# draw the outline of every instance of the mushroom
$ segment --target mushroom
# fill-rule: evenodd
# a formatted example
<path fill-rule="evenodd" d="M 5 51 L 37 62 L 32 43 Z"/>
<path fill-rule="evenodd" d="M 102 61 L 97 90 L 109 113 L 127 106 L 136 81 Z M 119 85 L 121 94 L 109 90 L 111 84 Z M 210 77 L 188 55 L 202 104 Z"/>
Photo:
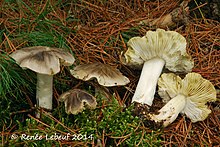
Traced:
<path fill-rule="evenodd" d="M 37 90 L 36 92 L 37 106 L 50 110 L 52 109 L 52 98 L 53 90 L 52 92 L 53 80 L 53 75 L 54 75 L 60 71 L 60 64 L 64 65 L 65 66 L 69 66 L 73 64 L 75 60 L 73 56 L 71 54 L 64 51 L 58 48 L 55 48 L 43 46 L 33 46 L 35 47 L 30 47 L 24 48 L 17 50 L 11 54 L 10 55 L 16 62 L 18 64 L 23 68 L 28 68 L 37 73 Z"/>
<path fill-rule="evenodd" d="M 91 63 L 77 66 L 72 70 L 70 70 L 71 73 L 75 78 L 80 79 L 84 81 L 87 81 L 91 79 L 96 78 L 98 82 L 100 85 L 108 87 L 113 86 L 125 85 L 130 82 L 128 78 L 122 75 L 122 74 L 119 70 L 112 67 L 106 64 L 104 64 L 96 62 L 97 63 Z"/>
<path fill-rule="evenodd" d="M 159 90 L 158 92 L 161 97 L 166 99 L 166 100 L 170 99 L 158 112 L 160 113 L 156 114 L 148 114 L 151 120 L 157 123 L 162 123 L 164 127 L 168 126 L 170 124 L 178 117 L 179 113 L 185 114 L 193 123 L 196 122 L 205 120 L 211 112 L 211 111 L 206 105 L 207 102 L 211 102 L 216 101 L 216 91 L 214 87 L 211 82 L 203 78 L 200 74 L 196 73 L 188 73 L 183 80 L 178 76 L 172 73 L 165 73 L 163 74 L 162 74 L 158 81 Z"/>
<path fill-rule="evenodd" d="M 77 114 L 85 109 L 84 104 L 85 103 L 91 109 L 95 109 L 97 104 L 95 97 L 94 97 L 90 94 L 82 90 L 78 89 L 73 89 L 66 92 L 61 95 L 60 94 L 59 101 L 66 103 L 65 104 L 65 110 L 67 114 Z"/>
<path fill-rule="evenodd" d="M 141 37 L 135 37 L 131 38 L 128 42 L 128 49 L 124 55 L 124 64 L 131 66 L 138 67 L 143 66 L 139 80 L 134 94 L 131 102 L 137 102 L 142 104 L 146 104 L 151 107 L 153 101 L 157 83 L 159 77 L 162 71 L 164 66 L 171 71 L 176 72 L 190 72 L 192 69 L 194 64 L 190 57 L 186 51 L 186 39 L 180 34 L 174 31 L 166 31 L 162 29 L 158 29 L 155 31 L 148 31 L 145 36 Z"/>

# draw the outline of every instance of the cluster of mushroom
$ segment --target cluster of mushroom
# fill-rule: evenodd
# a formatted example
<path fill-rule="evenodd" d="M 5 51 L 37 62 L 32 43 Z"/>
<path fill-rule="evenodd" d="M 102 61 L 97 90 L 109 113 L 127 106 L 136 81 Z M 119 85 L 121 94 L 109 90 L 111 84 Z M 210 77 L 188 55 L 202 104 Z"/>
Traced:
<path fill-rule="evenodd" d="M 190 73 L 194 65 L 193 61 L 186 51 L 186 39 L 180 34 L 174 31 L 166 31 L 162 29 L 158 29 L 155 31 L 148 31 L 145 36 L 141 37 L 135 37 L 131 38 L 128 42 L 128 49 L 124 56 L 124 64 L 134 67 L 138 68 L 142 66 L 142 71 L 134 94 L 132 100 L 134 102 L 151 106 L 153 102 L 155 93 L 156 92 L 157 82 L 159 85 L 159 95 L 163 98 L 165 103 L 168 103 L 164 107 L 159 110 L 159 114 L 152 114 L 150 113 L 145 117 L 157 123 L 162 123 L 164 127 L 168 125 L 174 121 L 177 117 L 180 112 L 185 114 L 194 122 L 201 121 L 205 119 L 210 112 L 206 105 L 207 102 L 216 101 L 216 92 L 214 86 L 208 81 L 204 79 L 198 74 L 194 73 Z M 188 73 L 185 78 L 181 81 L 180 77 L 172 73 L 168 74 L 162 74 L 161 78 L 159 78 L 163 70 L 164 66 L 170 71 L 175 72 L 179 72 Z"/>
<path fill-rule="evenodd" d="M 157 84 L 159 88 L 158 92 L 165 102 L 165 106 L 159 110 L 159 114 L 147 114 L 149 118 L 157 123 L 163 123 L 163 126 L 166 126 L 173 122 L 177 117 L 179 113 L 184 113 L 194 122 L 201 121 L 205 119 L 211 111 L 207 107 L 205 103 L 216 100 L 216 92 L 214 86 L 209 81 L 204 79 L 198 74 L 194 73 L 190 73 L 194 65 L 193 61 L 186 51 L 186 39 L 180 34 L 174 31 L 166 31 L 162 29 L 158 29 L 155 31 L 148 31 L 144 37 L 133 37 L 128 42 L 128 49 L 124 55 L 124 59 L 123 64 L 138 68 L 142 67 L 141 75 L 131 102 L 135 102 L 151 106 L 153 102 Z M 36 91 L 37 106 L 43 108 L 50 110 L 52 109 L 52 91 L 53 75 L 60 71 L 60 64 L 67 66 L 69 66 L 73 64 L 75 60 L 73 56 L 61 49 L 42 46 L 35 47 L 30 47 L 17 50 L 11 54 L 11 55 L 22 68 L 28 68 L 36 72 L 37 72 L 37 93 Z M 126 85 L 130 82 L 128 78 L 122 75 L 120 71 L 108 65 L 100 63 L 91 63 L 77 66 L 72 70 L 70 70 L 71 74 L 76 78 L 86 81 L 91 79 L 96 78 L 100 85 L 109 87 L 112 86 Z M 65 111 L 69 114 L 76 114 L 83 111 L 85 102 L 90 108 L 95 108 L 97 104 L 95 97 L 80 89 L 72 89 L 60 95 L 59 100 L 65 103 Z M 172 73 L 167 74 L 165 73 L 161 75 L 164 67 L 173 72 L 180 72 L 189 73 L 183 80 L 178 76 Z"/>
<path fill-rule="evenodd" d="M 87 81 L 95 78 L 101 86 L 105 86 L 108 87 L 125 85 L 129 83 L 130 81 L 127 77 L 123 76 L 121 72 L 119 70 L 112 67 L 106 64 L 104 64 L 96 62 L 97 63 L 92 63 L 81 65 L 76 66 L 73 70 L 70 70 L 71 74 L 76 78 L 85 81 Z M 76 114 L 83 111 L 84 109 L 84 101 L 89 107 L 90 108 L 96 108 L 96 98 L 91 95 L 78 89 L 74 89 L 69 91 L 68 91 L 61 95 L 60 97 L 60 101 L 64 101 L 65 103 L 66 112 L 69 114 Z"/>
<path fill-rule="evenodd" d="M 53 86 L 53 75 L 57 74 L 60 70 L 60 65 L 69 66 L 73 64 L 75 60 L 73 56 L 69 53 L 65 52 L 65 51 L 58 48 L 54 48 L 43 46 L 34 46 L 36 47 L 31 47 L 23 48 L 19 50 L 17 50 L 10 55 L 20 66 L 21 67 L 25 69 L 27 68 L 37 73 L 37 79 L 36 96 L 37 106 L 48 110 L 52 110 L 52 106 Z M 39 117 L 39 114 L 37 114 L 37 117 Z"/>
<path fill-rule="evenodd" d="M 25 69 L 27 68 L 37 73 L 37 80 L 36 95 L 37 107 L 39 107 L 48 110 L 52 110 L 53 85 L 53 75 L 57 74 L 60 70 L 60 65 L 69 66 L 74 63 L 75 59 L 71 54 L 59 48 L 55 48 L 43 46 L 37 46 L 31 47 L 23 48 L 14 52 L 10 55 L 20 66 Z M 77 78 L 85 81 L 89 80 L 93 78 L 97 78 L 99 84 L 105 86 L 113 86 L 124 85 L 130 82 L 128 78 L 122 75 L 122 74 L 119 70 L 112 67 L 108 65 L 100 63 L 91 63 L 93 64 L 88 64 L 76 66 L 71 72 L 73 76 Z M 78 89 L 72 89 L 60 95 L 59 100 L 65 103 L 65 109 L 66 113 L 71 114 L 69 113 L 76 114 L 83 111 L 85 102 L 90 108 L 95 108 L 97 103 L 95 97 L 82 90 Z M 36 113 L 36 117 L 40 117 L 40 113 Z"/>

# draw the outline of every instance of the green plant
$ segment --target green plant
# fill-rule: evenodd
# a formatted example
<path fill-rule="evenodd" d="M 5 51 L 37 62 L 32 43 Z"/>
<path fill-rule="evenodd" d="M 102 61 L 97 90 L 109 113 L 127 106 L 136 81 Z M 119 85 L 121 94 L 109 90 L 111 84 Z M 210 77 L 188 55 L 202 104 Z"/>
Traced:
<path fill-rule="evenodd" d="M 147 129 L 143 126 L 141 120 L 137 117 L 132 116 L 131 111 L 133 108 L 133 106 L 126 108 L 120 106 L 117 101 L 113 96 L 112 100 L 107 102 L 105 98 L 97 97 L 99 103 L 98 106 L 95 110 L 91 110 L 87 109 L 77 115 L 67 115 L 62 104 L 53 112 L 53 116 L 47 113 L 43 113 L 44 117 L 40 120 L 38 120 L 33 117 L 29 115 L 30 118 L 27 119 L 22 122 L 17 121 L 18 128 L 15 132 L 10 133 L 9 138 L 5 138 L 5 144 L 12 146 L 22 145 L 33 146 L 45 145 L 54 146 L 61 144 L 65 145 L 70 144 L 77 144 L 89 146 L 92 146 L 93 142 L 97 143 L 100 139 L 105 145 L 112 146 L 133 146 L 137 145 L 142 146 L 160 146 L 160 135 L 157 130 L 147 134 Z"/>
<path fill-rule="evenodd" d="M 33 78 L 33 74 L 29 73 L 30 72 L 25 72 L 18 66 L 15 63 L 7 54 L 3 53 L 4 54 L 0 54 L 0 113 L 1 117 L 0 128 L 2 128 L 4 124 L 7 128 L 11 121 L 10 114 L 17 111 L 22 110 L 28 109 L 32 106 L 30 105 L 32 104 L 28 103 L 29 98 L 33 93 L 33 81 L 35 81 L 35 78 Z M 23 119 L 23 115 L 14 115 L 14 120 L 18 119 L 19 120 Z"/>
<path fill-rule="evenodd" d="M 97 100 L 99 103 L 99 105 L 97 109 L 92 111 L 91 110 L 87 110 L 73 117 L 75 118 L 74 122 L 80 129 L 79 133 L 84 134 L 93 134 L 95 140 L 101 140 L 104 135 L 104 139 L 103 141 L 109 146 L 113 146 L 116 144 L 122 146 L 133 146 L 138 144 L 142 146 L 150 146 L 155 145 L 155 146 L 160 144 L 160 140 L 158 135 L 156 135 L 152 132 L 151 134 L 145 132 L 145 128 L 142 125 L 141 121 L 138 117 L 134 117 L 131 113 L 132 109 L 133 109 L 133 105 L 130 106 L 126 108 L 122 107 L 119 105 L 117 100 L 113 97 L 111 102 L 105 102 L 107 101 L 101 98 L 99 96 Z"/>

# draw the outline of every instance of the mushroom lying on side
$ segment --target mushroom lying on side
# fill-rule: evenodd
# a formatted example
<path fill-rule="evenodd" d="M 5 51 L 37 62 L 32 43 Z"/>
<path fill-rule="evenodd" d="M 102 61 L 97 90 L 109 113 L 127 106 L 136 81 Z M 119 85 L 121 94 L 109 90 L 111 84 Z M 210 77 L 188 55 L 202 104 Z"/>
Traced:
<path fill-rule="evenodd" d="M 192 69 L 194 64 L 190 56 L 186 52 L 186 41 L 184 37 L 180 34 L 174 31 L 166 31 L 162 29 L 158 29 L 155 31 L 148 31 L 145 36 L 141 37 L 135 37 L 131 38 L 128 42 L 128 51 L 124 54 L 125 58 L 124 64 L 135 67 L 139 66 L 139 67 L 143 66 L 141 74 L 133 97 L 131 102 L 137 102 L 142 104 L 146 104 L 151 107 L 153 101 L 157 83 L 159 77 L 161 73 L 164 66 L 171 71 L 176 72 L 190 72 Z"/>
<path fill-rule="evenodd" d="M 28 68 L 37 73 L 37 90 L 36 92 L 37 106 L 50 110 L 52 109 L 52 98 L 53 90 L 52 92 L 53 79 L 53 75 L 54 75 L 60 71 L 60 64 L 64 65 L 65 66 L 69 66 L 73 64 L 75 60 L 73 56 L 69 53 L 66 52 L 61 49 L 57 48 L 53 48 L 44 46 L 33 46 L 35 47 L 30 47 L 24 48 L 17 50 L 10 55 L 16 62 L 18 64 L 23 68 Z"/>
<path fill-rule="evenodd" d="M 122 75 L 122 74 L 119 70 L 112 67 L 106 64 L 98 63 L 98 62 L 96 63 L 91 63 L 77 66 L 72 70 L 70 70 L 71 73 L 75 78 L 80 79 L 84 81 L 87 81 L 91 79 L 96 78 L 99 84 L 106 87 L 115 86 L 125 85 L 129 83 L 130 82 L 128 78 Z"/>
<path fill-rule="evenodd" d="M 65 110 L 67 114 L 77 114 L 81 112 L 85 109 L 84 104 L 85 102 L 90 109 L 95 109 L 97 104 L 95 97 L 94 97 L 90 94 L 82 90 L 78 89 L 73 89 L 66 92 L 61 95 L 60 94 L 59 101 L 66 103 L 65 104 Z"/>
<path fill-rule="evenodd" d="M 211 82 L 203 78 L 200 74 L 196 73 L 188 73 L 183 80 L 178 76 L 172 73 L 164 74 L 166 73 L 162 74 L 158 81 L 159 90 L 158 92 L 161 97 L 167 101 L 169 102 L 159 110 L 159 114 L 149 114 L 150 119 L 155 122 L 159 124 L 160 123 L 162 123 L 164 127 L 168 126 L 170 124 L 176 119 L 179 114 L 180 113 L 184 114 L 189 118 L 190 118 L 192 122 L 202 121 L 206 119 L 207 117 L 211 112 L 211 111 L 206 105 L 207 102 L 211 102 L 216 101 L 216 91 L 214 87 Z"/>

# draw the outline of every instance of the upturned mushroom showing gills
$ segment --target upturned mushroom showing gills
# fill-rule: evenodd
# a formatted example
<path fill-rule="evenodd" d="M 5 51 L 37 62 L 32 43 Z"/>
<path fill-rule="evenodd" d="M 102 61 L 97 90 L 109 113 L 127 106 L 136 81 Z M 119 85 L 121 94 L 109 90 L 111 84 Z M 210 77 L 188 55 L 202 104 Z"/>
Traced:
<path fill-rule="evenodd" d="M 73 64 L 75 60 L 73 56 L 71 54 L 64 51 L 62 49 L 43 46 L 33 46 L 35 47 L 30 47 L 24 48 L 17 50 L 10 55 L 16 62 L 18 64 L 23 68 L 27 68 L 37 73 L 37 90 L 36 92 L 37 106 L 50 110 L 52 109 L 52 97 L 53 93 L 52 89 L 53 83 L 53 75 L 54 75 L 60 71 L 60 65 L 69 66 Z"/>
<path fill-rule="evenodd" d="M 77 66 L 72 70 L 70 70 L 71 73 L 75 78 L 80 79 L 84 81 L 87 81 L 91 79 L 96 78 L 98 82 L 100 85 L 108 87 L 115 86 L 125 85 L 129 83 L 130 82 L 128 78 L 122 75 L 122 74 L 119 70 L 112 67 L 106 64 L 104 64 L 96 62 L 97 63 L 91 63 Z"/>
<path fill-rule="evenodd" d="M 84 104 L 84 103 L 91 109 L 95 109 L 97 104 L 95 97 L 94 97 L 90 94 L 82 90 L 78 89 L 73 89 L 64 93 L 59 97 L 59 101 L 64 102 L 65 106 L 65 110 L 67 114 L 77 114 L 81 112 L 85 109 Z"/>
<path fill-rule="evenodd" d="M 180 34 L 174 31 L 166 31 L 162 29 L 158 29 L 155 31 L 148 31 L 145 36 L 141 37 L 135 37 L 131 38 L 128 42 L 128 49 L 124 55 L 124 64 L 135 67 L 142 67 L 142 69 L 140 77 L 134 94 L 131 102 L 136 102 L 150 106 L 152 105 L 156 88 L 157 83 L 159 76 L 160 76 L 164 66 L 169 70 L 175 72 L 186 72 L 186 73 L 191 71 L 194 65 L 193 61 L 192 61 L 190 56 L 186 53 L 186 39 Z"/>
<path fill-rule="evenodd" d="M 211 82 L 203 78 L 200 74 L 196 73 L 188 73 L 183 80 L 178 76 L 172 73 L 165 73 L 163 74 L 162 74 L 158 81 L 159 90 L 158 91 L 159 95 L 168 102 L 159 110 L 157 114 L 148 114 L 151 120 L 157 123 L 162 123 L 164 127 L 168 126 L 170 124 L 176 119 L 179 114 L 180 113 L 185 114 L 193 123 L 198 121 L 202 121 L 206 119 L 211 112 L 211 110 L 207 107 L 206 103 L 216 101 L 216 91 L 214 87 Z"/>

